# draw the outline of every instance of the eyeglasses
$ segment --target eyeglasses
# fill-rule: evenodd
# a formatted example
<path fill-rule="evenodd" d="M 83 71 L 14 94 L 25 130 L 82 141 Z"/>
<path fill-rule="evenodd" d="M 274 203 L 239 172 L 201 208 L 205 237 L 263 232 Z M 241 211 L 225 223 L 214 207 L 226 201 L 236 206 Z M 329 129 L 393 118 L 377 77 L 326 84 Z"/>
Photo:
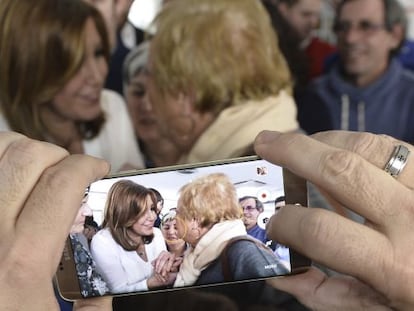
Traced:
<path fill-rule="evenodd" d="M 351 22 L 340 21 L 335 24 L 333 28 L 334 31 L 338 36 L 348 34 L 351 30 L 355 30 L 364 35 L 365 36 L 369 36 L 380 30 L 385 29 L 385 25 L 384 24 L 376 23 L 370 22 L 372 21 L 363 20 L 356 24 L 357 25 L 349 23 Z"/>
<path fill-rule="evenodd" d="M 257 208 L 253 206 L 247 205 L 248 206 L 241 207 L 243 211 L 246 210 L 249 212 L 250 212 L 257 209 Z"/>

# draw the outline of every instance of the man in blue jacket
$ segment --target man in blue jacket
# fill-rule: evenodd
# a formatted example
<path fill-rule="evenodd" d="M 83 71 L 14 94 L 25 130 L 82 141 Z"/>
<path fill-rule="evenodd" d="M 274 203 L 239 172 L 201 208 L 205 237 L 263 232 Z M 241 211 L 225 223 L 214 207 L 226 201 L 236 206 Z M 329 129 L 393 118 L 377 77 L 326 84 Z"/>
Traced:
<path fill-rule="evenodd" d="M 395 56 L 404 41 L 407 22 L 405 14 L 403 9 L 397 0 L 342 0 L 338 7 L 334 28 L 337 38 L 339 58 L 328 73 L 312 82 L 306 92 L 297 100 L 298 108 L 298 119 L 302 127 L 306 132 L 311 133 L 331 129 L 339 129 L 357 131 L 365 131 L 391 135 L 402 140 L 414 143 L 414 74 L 405 70 Z"/>

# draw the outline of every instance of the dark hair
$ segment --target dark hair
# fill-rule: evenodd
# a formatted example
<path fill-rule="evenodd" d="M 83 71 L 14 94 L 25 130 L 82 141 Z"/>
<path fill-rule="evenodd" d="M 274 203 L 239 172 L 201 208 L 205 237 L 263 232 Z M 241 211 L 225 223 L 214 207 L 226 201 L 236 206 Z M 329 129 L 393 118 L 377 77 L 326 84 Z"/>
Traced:
<path fill-rule="evenodd" d="M 391 51 L 391 56 L 396 54 L 404 43 L 406 35 L 408 24 L 407 17 L 405 13 L 404 9 L 398 0 L 381 0 L 383 5 L 384 13 L 384 24 L 387 31 L 390 32 L 392 31 L 394 26 L 400 25 L 403 30 L 403 37 L 401 41 L 397 47 Z M 338 19 L 342 10 L 342 9 L 345 4 L 356 0 L 342 0 L 338 5 L 336 11 L 336 15 L 335 19 L 334 26 L 338 23 Z"/>
<path fill-rule="evenodd" d="M 286 201 L 285 200 L 285 196 L 280 196 L 276 198 L 274 202 L 275 205 L 280 202 Z"/>
<path fill-rule="evenodd" d="M 160 192 L 154 188 L 147 188 L 154 193 L 158 204 L 158 202 L 164 203 L 164 200 Z"/>
<path fill-rule="evenodd" d="M 262 203 L 257 197 L 253 196 L 244 196 L 240 198 L 239 199 L 239 203 L 247 199 L 253 199 L 255 200 L 256 208 L 259 212 L 263 212 L 264 208 L 263 204 Z"/>
<path fill-rule="evenodd" d="M 99 227 L 96 221 L 94 221 L 94 217 L 92 216 L 86 216 L 85 219 L 84 226 L 89 226 L 93 227 L 97 229 L 99 229 Z"/>
<path fill-rule="evenodd" d="M 292 7 L 297 4 L 300 0 L 278 0 L 277 3 L 281 3 L 285 4 L 289 7 Z"/>
<path fill-rule="evenodd" d="M 11 129 L 36 139 L 47 140 L 49 136 L 47 128 L 40 116 L 40 107 L 51 102 L 54 97 L 61 89 L 81 68 L 85 51 L 84 30 L 87 19 L 92 19 L 100 37 L 105 58 L 108 62 L 110 55 L 110 51 L 106 26 L 102 16 L 98 10 L 84 1 L 78 0 L 23 0 L 0 0 L 0 58 L 2 62 L 0 73 L 0 103 L 2 112 Z M 96 119 L 85 122 L 77 122 L 76 126 L 84 139 L 90 139 L 97 136 L 105 121 L 105 117 L 102 112 Z"/>
<path fill-rule="evenodd" d="M 264 0 L 263 5 L 270 17 L 273 29 L 278 40 L 278 45 L 285 59 L 294 80 L 294 86 L 296 90 L 300 90 L 307 85 L 309 73 L 309 67 L 307 55 L 300 47 L 302 40 L 299 33 L 297 31 L 291 24 L 280 12 L 276 4 Z M 294 5 L 293 0 L 282 1 L 290 7 Z"/>
<path fill-rule="evenodd" d="M 102 226 L 104 228 L 109 228 L 114 240 L 126 250 L 130 251 L 136 249 L 137 245 L 129 235 L 132 225 L 146 212 L 146 199 L 148 195 L 152 200 L 152 208 L 154 208 L 156 204 L 156 199 L 153 191 L 130 180 L 123 179 L 113 184 L 109 190 L 105 208 L 104 219 Z M 152 233 L 151 235 L 141 237 L 146 245 L 151 242 L 154 236 Z"/>

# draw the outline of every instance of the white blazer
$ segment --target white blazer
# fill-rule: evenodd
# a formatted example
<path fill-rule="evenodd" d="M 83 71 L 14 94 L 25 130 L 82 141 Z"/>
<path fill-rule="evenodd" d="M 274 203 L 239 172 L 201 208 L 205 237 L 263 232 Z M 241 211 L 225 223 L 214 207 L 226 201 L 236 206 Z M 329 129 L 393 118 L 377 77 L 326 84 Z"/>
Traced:
<path fill-rule="evenodd" d="M 109 288 L 112 293 L 123 293 L 148 290 L 147 280 L 153 273 L 153 267 L 151 262 L 158 257 L 161 252 L 166 249 L 166 244 L 161 232 L 158 228 L 154 228 L 154 238 L 152 242 L 145 245 L 148 261 L 146 262 L 134 251 L 127 251 L 114 240 L 108 228 L 99 231 L 93 238 L 91 244 L 91 252 L 97 266 L 97 270 L 103 277 L 107 283 Z"/>
<path fill-rule="evenodd" d="M 132 123 L 124 100 L 119 94 L 113 91 L 104 89 L 101 95 L 101 105 L 104 112 L 106 120 L 99 134 L 94 138 L 90 140 L 83 140 L 84 153 L 89 155 L 104 159 L 111 164 L 111 172 L 117 172 L 121 169 L 123 165 L 128 164 L 136 168 L 144 168 L 144 163 L 142 154 L 137 143 Z M 0 114 L 0 131 L 11 131 L 6 119 Z"/>

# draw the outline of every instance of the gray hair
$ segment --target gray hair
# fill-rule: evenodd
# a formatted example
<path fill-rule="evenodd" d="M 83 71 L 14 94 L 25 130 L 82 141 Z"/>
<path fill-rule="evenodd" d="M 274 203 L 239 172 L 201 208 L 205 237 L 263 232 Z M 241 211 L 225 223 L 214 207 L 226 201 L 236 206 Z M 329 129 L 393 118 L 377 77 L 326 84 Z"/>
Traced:
<path fill-rule="evenodd" d="M 408 21 L 405 12 L 404 8 L 398 0 L 382 0 L 383 7 L 384 11 L 384 24 L 387 31 L 392 31 L 393 27 L 397 25 L 401 26 L 403 30 L 403 36 L 401 41 L 397 47 L 391 51 L 391 55 L 394 55 L 399 52 L 400 49 L 404 43 L 406 36 L 408 25 Z M 341 0 L 338 5 L 336 11 L 335 23 L 337 23 L 339 17 L 343 6 L 347 3 L 354 0 Z"/>
<path fill-rule="evenodd" d="M 124 61 L 123 66 L 123 73 L 122 77 L 123 81 L 124 95 L 126 92 L 126 88 L 130 83 L 134 76 L 143 71 L 146 67 L 148 61 L 149 47 L 149 41 L 145 41 L 139 45 L 135 47 L 129 52 Z"/>

